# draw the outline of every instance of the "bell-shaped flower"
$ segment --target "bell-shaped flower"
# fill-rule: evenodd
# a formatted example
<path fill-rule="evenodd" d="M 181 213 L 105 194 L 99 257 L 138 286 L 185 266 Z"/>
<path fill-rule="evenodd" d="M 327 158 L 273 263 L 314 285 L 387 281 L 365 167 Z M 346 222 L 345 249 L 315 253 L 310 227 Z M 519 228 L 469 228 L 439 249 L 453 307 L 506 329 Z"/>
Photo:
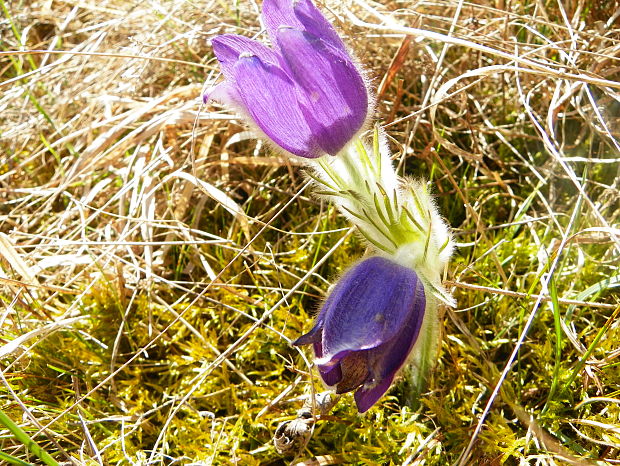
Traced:
<path fill-rule="evenodd" d="M 257 129 L 280 148 L 292 154 L 307 158 L 315 158 L 326 154 L 337 155 L 363 126 L 368 113 L 369 99 L 365 81 L 335 30 L 310 0 L 264 0 L 263 5 L 263 19 L 272 44 L 271 48 L 243 36 L 227 34 L 216 37 L 212 41 L 214 52 L 220 64 L 225 80 L 205 95 L 205 101 L 212 99 L 228 105 L 240 112 Z"/>
<path fill-rule="evenodd" d="M 354 397 L 359 412 L 366 412 L 387 391 L 399 370 L 404 366 L 418 339 L 425 315 L 426 305 L 424 286 L 415 271 L 386 258 L 374 256 L 363 260 L 350 268 L 337 283 L 323 305 L 312 330 L 295 341 L 295 345 L 313 344 L 320 374 L 326 384 L 335 387 L 337 394 L 356 390 Z"/>

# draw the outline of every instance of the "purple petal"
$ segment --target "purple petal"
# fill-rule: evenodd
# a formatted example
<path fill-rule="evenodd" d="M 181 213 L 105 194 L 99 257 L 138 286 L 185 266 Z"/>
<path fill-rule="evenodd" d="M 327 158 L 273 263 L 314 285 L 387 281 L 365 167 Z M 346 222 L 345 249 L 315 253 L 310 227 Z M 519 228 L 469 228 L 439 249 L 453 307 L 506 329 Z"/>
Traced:
<path fill-rule="evenodd" d="M 426 302 L 423 284 L 419 280 L 414 289 L 414 294 L 410 301 L 402 304 L 409 307 L 409 316 L 397 335 L 391 340 L 376 348 L 369 351 L 368 359 L 372 374 L 376 381 L 388 378 L 392 379 L 399 370 L 405 363 L 418 337 L 424 317 L 426 306 Z"/>
<path fill-rule="evenodd" d="M 315 353 L 319 358 L 322 357 L 322 346 L 321 348 L 322 333 L 325 317 L 324 306 L 319 313 L 317 317 L 314 325 L 312 329 L 307 333 L 295 340 L 292 344 L 296 346 L 301 346 L 311 344 L 315 344 Z M 318 343 L 318 347 L 316 346 Z"/>
<path fill-rule="evenodd" d="M 379 384 L 369 389 L 362 387 L 355 392 L 354 396 L 359 414 L 360 413 L 364 413 L 374 405 L 389 388 L 393 380 L 393 377 L 382 380 Z"/>
<path fill-rule="evenodd" d="M 300 0 L 294 2 L 294 11 L 297 18 L 303 26 L 306 31 L 319 38 L 327 42 L 334 47 L 348 55 L 346 48 L 343 42 L 336 31 L 331 24 L 323 15 L 317 7 L 309 0 Z"/>
<path fill-rule="evenodd" d="M 327 367 L 318 366 L 319 372 L 326 385 L 333 386 L 339 383 L 342 379 L 342 371 L 339 363 L 334 364 L 334 365 Z M 316 358 L 321 358 L 323 354 L 321 339 L 321 333 L 317 333 L 318 337 L 316 341 L 312 342 Z M 320 315 L 315 327 L 310 333 L 303 336 L 299 339 L 292 343 L 297 346 L 299 340 L 305 337 L 314 331 L 318 327 L 320 320 Z M 309 342 L 303 344 L 308 344 Z"/>
<path fill-rule="evenodd" d="M 413 270 L 381 257 L 371 257 L 358 263 L 341 278 L 324 304 L 324 314 L 322 350 L 324 360 L 336 360 L 345 356 L 347 351 L 357 351 L 375 348 L 383 344 L 388 343 L 402 331 L 405 324 L 412 319 L 412 306 L 416 299 L 416 290 L 420 279 Z"/>
<path fill-rule="evenodd" d="M 279 60 L 278 56 L 273 50 L 258 42 L 246 37 L 230 34 L 226 34 L 215 37 L 212 41 L 212 46 L 215 54 L 221 66 L 224 76 L 229 80 L 233 74 L 233 67 L 239 59 L 242 54 L 250 54 L 258 57 L 264 63 L 268 63 L 274 65 L 279 65 Z"/>
<path fill-rule="evenodd" d="M 405 363 L 417 339 L 425 313 L 426 302 L 423 285 L 418 281 L 411 306 L 409 318 L 395 338 L 389 342 L 367 352 L 370 371 L 376 385 L 371 388 L 360 387 L 355 394 L 355 398 L 359 413 L 367 411 L 389 388 L 396 374 Z"/>
<path fill-rule="evenodd" d="M 323 380 L 327 386 L 333 386 L 338 384 L 343 378 L 343 374 L 342 369 L 340 363 L 338 363 L 329 370 L 328 371 L 324 371 L 319 368 L 319 372 Z"/>
<path fill-rule="evenodd" d="M 265 0 L 263 4 L 263 19 L 271 39 L 274 44 L 276 43 L 277 32 L 280 27 L 285 26 L 308 32 L 313 35 L 327 42 L 331 45 L 345 54 L 347 54 L 345 46 L 335 30 L 322 14 L 318 8 L 309 0 Z"/>
<path fill-rule="evenodd" d="M 268 62 L 263 62 L 258 56 L 247 56 L 241 55 L 232 69 L 233 78 L 238 92 L 245 107 L 257 126 L 273 141 L 278 145 L 291 153 L 302 157 L 313 158 L 321 156 L 324 152 L 318 147 L 299 107 L 299 96 L 294 83 L 289 78 L 280 68 Z"/>
<path fill-rule="evenodd" d="M 230 106 L 236 109 L 243 106 L 241 99 L 235 87 L 225 80 L 210 89 L 203 95 L 203 102 L 206 103 L 211 100 Z M 248 109 L 243 109 L 246 114 Z"/>
<path fill-rule="evenodd" d="M 293 345 L 298 346 L 312 344 L 316 358 L 320 359 L 323 355 L 321 339 L 322 335 L 322 320 L 321 316 L 325 313 L 320 313 L 314 326 L 311 331 L 303 335 L 292 343 Z M 343 376 L 340 363 L 338 362 L 329 366 L 318 366 L 319 372 L 323 380 L 327 386 L 332 386 L 336 385 L 341 381 Z"/>
<path fill-rule="evenodd" d="M 287 66 L 287 72 L 296 83 L 300 90 L 300 104 L 305 118 L 316 141 L 325 152 L 335 156 L 361 128 L 366 118 L 368 107 L 368 98 L 365 84 L 360 74 L 351 61 L 344 59 L 323 41 L 310 34 L 289 28 L 281 28 L 277 34 L 278 43 Z"/>

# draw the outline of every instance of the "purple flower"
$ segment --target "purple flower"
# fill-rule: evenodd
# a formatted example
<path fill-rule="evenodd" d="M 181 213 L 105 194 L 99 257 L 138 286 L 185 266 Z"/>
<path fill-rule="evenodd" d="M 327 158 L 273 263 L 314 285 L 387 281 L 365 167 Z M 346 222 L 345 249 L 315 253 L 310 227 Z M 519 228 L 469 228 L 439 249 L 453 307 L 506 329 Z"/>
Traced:
<path fill-rule="evenodd" d="M 413 270 L 381 257 L 371 257 L 356 264 L 340 279 L 323 305 L 312 330 L 295 341 L 295 345 L 313 344 L 319 371 L 325 383 L 336 388 L 337 394 L 355 390 L 355 400 L 359 412 L 366 412 L 387 391 L 400 368 L 404 365 L 417 340 L 425 313 L 426 302 L 423 284 Z"/>
<path fill-rule="evenodd" d="M 212 42 L 214 51 L 226 80 L 211 90 L 204 100 L 213 99 L 231 106 L 239 111 L 258 127 L 270 140 L 289 153 L 308 158 L 316 158 L 325 154 L 336 155 L 351 140 L 364 124 L 368 110 L 368 96 L 365 82 L 336 32 L 310 0 L 265 0 L 263 4 L 263 17 L 273 48 L 242 36 L 228 34 L 215 37 Z"/>

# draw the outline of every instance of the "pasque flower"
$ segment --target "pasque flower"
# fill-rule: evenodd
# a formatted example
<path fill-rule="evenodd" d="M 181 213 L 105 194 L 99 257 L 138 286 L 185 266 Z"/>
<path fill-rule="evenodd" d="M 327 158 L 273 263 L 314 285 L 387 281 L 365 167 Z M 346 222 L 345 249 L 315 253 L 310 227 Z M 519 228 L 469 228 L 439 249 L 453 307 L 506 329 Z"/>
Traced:
<path fill-rule="evenodd" d="M 324 382 L 340 393 L 353 391 L 358 410 L 365 413 L 387 391 L 400 370 L 407 364 L 411 367 L 413 396 L 420 395 L 437 357 L 440 339 L 440 302 L 449 305 L 455 304 L 440 280 L 453 250 L 451 234 L 425 184 L 419 180 L 404 180 L 397 175 L 384 134 L 376 126 L 371 145 L 357 136 L 367 120 L 370 99 L 365 80 L 337 33 L 310 0 L 264 0 L 262 16 L 272 47 L 242 36 L 227 34 L 214 38 L 212 44 L 225 80 L 209 91 L 204 100 L 212 99 L 233 107 L 256 129 L 281 150 L 305 158 L 309 173 L 316 183 L 317 194 L 329 199 L 354 224 L 376 254 L 355 264 L 343 275 L 325 301 L 312 330 L 295 341 L 296 345 L 313 345 L 316 365 Z M 321 157 L 327 154 L 339 157 Z"/>
<path fill-rule="evenodd" d="M 311 331 L 295 341 L 295 345 L 313 344 L 320 374 L 327 385 L 335 386 L 337 394 L 355 390 L 355 399 L 359 412 L 365 412 L 387 391 L 397 373 L 405 363 L 413 350 L 423 324 L 427 302 L 422 282 L 415 271 L 384 257 L 374 256 L 355 264 L 337 283 L 325 302 Z"/>
<path fill-rule="evenodd" d="M 263 18 L 271 43 L 271 48 L 243 36 L 227 34 L 216 37 L 212 42 L 215 54 L 220 64 L 225 80 L 214 88 L 205 96 L 205 100 L 212 99 L 231 106 L 240 112 L 277 146 L 292 154 L 307 158 L 316 158 L 326 154 L 337 155 L 362 127 L 367 117 L 369 100 L 366 85 L 362 76 L 337 33 L 310 0 L 264 0 L 263 5 Z"/>

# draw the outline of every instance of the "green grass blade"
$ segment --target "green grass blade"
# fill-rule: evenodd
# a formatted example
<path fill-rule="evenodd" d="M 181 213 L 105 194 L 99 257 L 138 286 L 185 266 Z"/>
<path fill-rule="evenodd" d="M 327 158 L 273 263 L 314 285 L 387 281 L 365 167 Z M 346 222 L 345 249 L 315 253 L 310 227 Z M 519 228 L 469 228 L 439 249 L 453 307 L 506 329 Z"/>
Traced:
<path fill-rule="evenodd" d="M 4 425 L 14 436 L 16 440 L 25 445 L 28 449 L 31 452 L 44 462 L 47 466 L 58 466 L 58 463 L 42 448 L 33 440 L 0 409 L 0 423 Z"/>
<path fill-rule="evenodd" d="M 0 453 L 0 459 L 8 464 L 11 464 L 25 466 L 32 466 L 32 463 L 29 463 L 8 454 L 1 452 Z"/>
<path fill-rule="evenodd" d="M 562 333 L 560 308 L 555 277 L 549 281 L 549 291 L 552 301 L 552 305 L 554 321 L 555 338 L 554 367 L 551 386 L 547 397 L 547 401 L 541 412 L 545 413 L 549 406 L 549 403 L 553 398 L 558 388 L 563 345 L 562 342 Z"/>
<path fill-rule="evenodd" d="M 591 343 L 577 364 L 563 388 L 563 391 L 568 390 L 579 374 L 585 365 L 589 357 L 594 351 L 603 337 L 607 332 L 613 323 L 620 314 L 620 307 L 618 307 L 600 329 Z"/>

